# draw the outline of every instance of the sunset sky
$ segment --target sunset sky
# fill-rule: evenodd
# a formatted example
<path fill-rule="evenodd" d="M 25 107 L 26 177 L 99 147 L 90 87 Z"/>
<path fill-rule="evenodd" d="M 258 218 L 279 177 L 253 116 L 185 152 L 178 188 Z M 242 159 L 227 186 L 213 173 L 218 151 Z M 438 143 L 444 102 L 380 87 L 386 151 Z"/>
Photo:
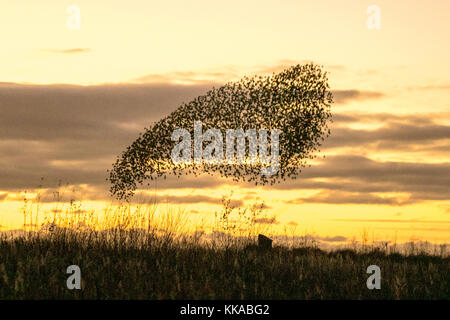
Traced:
<path fill-rule="evenodd" d="M 0 0 L 1 41 L 0 64 L 0 230 L 21 228 L 24 220 L 20 212 L 26 190 L 30 197 L 43 185 L 41 193 L 49 211 L 54 207 L 54 193 L 60 181 L 70 184 L 63 200 L 74 198 L 83 202 L 83 208 L 100 210 L 111 202 L 107 173 L 118 155 L 147 127 L 180 106 L 215 86 L 249 75 L 278 73 L 288 66 L 311 61 L 325 66 L 334 96 L 332 134 L 325 142 L 317 159 L 298 179 L 270 187 L 255 187 L 205 175 L 195 178 L 170 179 L 153 184 L 148 190 L 159 203 L 185 208 L 193 216 L 211 217 L 220 207 L 220 199 L 233 190 L 236 203 L 245 206 L 259 199 L 265 201 L 270 214 L 276 215 L 278 231 L 295 226 L 297 234 L 312 234 L 324 242 L 345 242 L 366 232 L 376 240 L 450 242 L 450 0 L 388 1 L 342 0 L 296 1 L 143 1 L 67 0 L 13 1 Z M 371 31 L 366 25 L 368 7 L 374 4 L 381 9 L 381 29 Z M 80 7 L 80 29 L 70 30 L 66 24 L 71 15 L 66 10 L 71 4 Z"/>

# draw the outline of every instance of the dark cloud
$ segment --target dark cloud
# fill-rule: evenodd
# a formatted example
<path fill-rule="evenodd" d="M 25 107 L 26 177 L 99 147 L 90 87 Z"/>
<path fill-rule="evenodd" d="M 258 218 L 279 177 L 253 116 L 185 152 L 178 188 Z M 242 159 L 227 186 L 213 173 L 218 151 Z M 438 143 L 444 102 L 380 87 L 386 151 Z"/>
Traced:
<path fill-rule="evenodd" d="M 86 184 L 100 185 L 105 183 L 106 171 L 126 146 L 130 144 L 143 129 L 176 109 L 182 102 L 190 100 L 208 90 L 210 85 L 184 85 L 141 84 L 84 86 L 64 85 L 23 85 L 3 82 L 0 86 L 0 99 L 2 115 L 0 119 L 0 155 L 0 189 L 17 190 L 36 187 L 41 177 L 45 177 L 49 181 L 61 180 L 75 184 Z M 175 188 L 184 186 L 201 187 L 219 186 L 218 180 L 205 177 L 200 179 L 186 178 L 183 182 L 172 180 L 162 182 L 162 187 Z"/>
<path fill-rule="evenodd" d="M 0 133 L 3 139 L 19 139 L 53 141 L 101 139 L 105 141 L 124 142 L 133 137 L 145 127 L 173 111 L 184 101 L 189 100 L 206 91 L 210 87 L 200 86 L 144 85 L 117 85 L 85 86 L 53 85 L 46 86 L 32 85 L 0 85 L 0 97 L 2 104 L 2 116 L 0 120 Z"/>
<path fill-rule="evenodd" d="M 318 240 L 326 242 L 343 242 L 347 241 L 347 238 L 343 236 L 335 236 L 331 237 L 317 237 Z"/>
<path fill-rule="evenodd" d="M 333 90 L 332 93 L 333 93 L 334 101 L 339 104 L 343 104 L 353 100 L 354 101 L 361 101 L 369 99 L 378 99 L 383 97 L 384 95 L 383 93 L 374 91 L 370 91 L 350 90 Z"/>
<path fill-rule="evenodd" d="M 44 186 L 54 188 L 60 180 L 75 185 L 88 184 L 93 190 L 81 189 L 77 196 L 101 200 L 108 199 L 107 171 L 123 149 L 132 142 L 143 129 L 173 111 L 184 101 L 188 101 L 208 90 L 211 85 L 172 85 L 152 84 L 81 86 L 57 85 L 21 85 L 3 82 L 0 86 L 0 191 L 17 191 L 33 189 L 39 187 L 41 177 L 45 177 Z M 317 189 L 329 193 L 319 193 L 315 199 L 328 203 L 372 203 L 396 205 L 426 200 L 447 200 L 450 193 L 450 163 L 424 163 L 420 159 L 416 163 L 376 161 L 357 156 L 328 156 L 325 160 L 310 168 L 306 168 L 298 180 L 289 180 L 270 188 L 289 189 Z M 394 115 L 386 113 L 372 114 L 350 114 L 338 113 L 333 116 L 335 122 L 331 135 L 325 143 L 324 148 L 356 147 L 371 150 L 393 149 L 398 150 L 410 150 L 414 148 L 444 153 L 449 151 L 450 127 L 436 123 L 435 119 L 448 118 L 450 114 L 432 114 Z M 151 182 L 147 189 L 199 188 L 215 188 L 232 182 L 214 176 L 202 175 L 198 177 L 185 176 L 179 179 L 170 177 L 166 180 Z M 340 102 L 383 97 L 381 93 L 367 93 L 356 90 L 335 90 L 335 96 Z M 354 122 L 367 123 L 380 122 L 383 126 L 375 130 L 361 130 L 353 129 L 343 126 Z M 377 196 L 378 192 L 404 192 L 410 194 L 410 198 L 401 200 Z M 189 203 L 189 199 L 171 198 L 178 203 Z M 210 202 L 218 200 L 212 197 L 194 200 Z M 316 201 L 312 198 L 292 201 Z M 0 200 L 5 200 L 7 196 L 3 193 Z M 320 178 L 329 180 L 316 181 Z"/>
<path fill-rule="evenodd" d="M 109 201 L 114 203 L 118 203 L 115 199 L 110 196 L 106 187 L 102 186 L 71 185 L 55 188 L 51 188 L 41 189 L 38 197 L 32 199 L 37 200 L 41 203 L 71 203 L 83 200 L 84 201 Z M 192 195 L 178 195 L 162 194 L 156 190 L 154 194 L 141 190 L 130 201 L 131 204 L 148 204 L 148 205 L 169 203 L 172 204 L 192 204 L 197 203 L 220 204 L 222 203 L 222 198 L 198 194 Z M 231 207 L 241 207 L 244 205 L 244 201 L 239 199 L 232 199 L 230 203 Z M 18 199 L 8 198 L 10 200 L 23 201 L 24 196 L 20 196 L 16 198 Z"/>
<path fill-rule="evenodd" d="M 272 187 L 280 189 L 317 189 L 328 190 L 308 198 L 293 199 L 291 203 L 302 203 L 306 202 L 319 203 L 351 203 L 360 204 L 364 203 L 394 205 L 404 205 L 426 200 L 447 200 L 450 193 L 450 163 L 417 163 L 388 161 L 384 162 L 372 160 L 361 156 L 335 156 L 325 158 L 322 162 L 304 170 L 300 179 L 283 183 Z M 372 193 L 407 193 L 411 196 L 407 199 L 392 197 L 381 197 Z"/>
<path fill-rule="evenodd" d="M 287 201 L 285 203 L 293 204 L 310 203 L 333 204 L 364 204 L 387 205 L 394 205 L 398 206 L 410 204 L 416 202 L 409 199 L 404 200 L 393 197 L 382 197 L 368 193 L 362 193 L 354 192 L 356 193 L 342 192 L 337 191 L 332 192 L 326 191 L 328 192 L 322 192 L 317 195 L 312 196 L 303 198 L 299 198 Z"/>
<path fill-rule="evenodd" d="M 279 222 L 274 218 L 257 218 L 253 220 L 254 223 L 259 224 L 279 224 Z"/>
<path fill-rule="evenodd" d="M 76 184 L 67 184 L 55 187 L 48 187 L 44 180 L 43 184 L 43 188 L 37 188 L 32 190 L 39 192 L 38 196 L 32 200 L 37 200 L 41 203 L 72 203 L 83 200 L 96 201 L 114 201 L 108 194 L 106 186 L 97 186 L 90 184 L 74 185 Z M 16 199 L 10 199 L 15 201 L 25 198 L 19 195 Z"/>
<path fill-rule="evenodd" d="M 346 113 L 341 113 L 337 112 L 339 113 L 334 113 L 333 118 L 338 124 L 343 125 L 350 123 L 380 123 L 382 124 L 391 123 L 410 124 L 423 125 L 436 123 L 435 122 L 436 119 L 446 119 L 450 118 L 450 112 L 433 112 L 425 113 L 403 114 L 395 114 L 383 112 L 377 113 L 362 113 L 358 112 Z"/>
<path fill-rule="evenodd" d="M 222 198 L 218 198 L 201 195 L 171 196 L 173 195 L 158 195 L 156 196 L 150 196 L 143 198 L 142 203 L 154 203 L 158 204 L 160 203 L 183 204 L 207 203 L 210 204 L 222 204 Z M 231 200 L 230 205 L 237 208 L 243 206 L 243 201 L 239 200 Z M 134 204 L 139 198 L 137 199 L 133 199 Z"/>
<path fill-rule="evenodd" d="M 156 187 L 162 189 L 168 189 L 201 188 L 213 188 L 221 186 L 225 184 L 231 184 L 230 180 L 220 177 L 216 175 L 210 175 L 205 173 L 196 177 L 192 175 L 187 175 L 177 178 L 173 176 L 168 176 L 167 179 L 159 180 L 155 183 L 153 180 L 147 188 L 151 189 Z"/>
<path fill-rule="evenodd" d="M 184 204 L 203 203 L 218 204 L 222 204 L 222 198 L 216 198 L 198 195 L 199 196 L 178 196 L 178 198 L 169 198 L 169 202 L 171 203 Z M 230 202 L 230 206 L 234 208 L 244 207 L 244 201 L 243 201 L 239 199 L 232 199 Z M 166 201 L 165 197 L 161 198 L 165 203 Z"/>
<path fill-rule="evenodd" d="M 404 200 L 393 197 L 381 197 L 376 195 L 361 193 L 357 193 L 345 194 L 337 192 L 335 193 L 327 194 L 326 196 L 314 198 L 310 198 L 306 199 L 306 202 L 324 203 L 333 204 L 368 204 L 381 205 L 400 206 L 412 204 L 418 202 L 408 198 Z"/>
<path fill-rule="evenodd" d="M 324 142 L 322 149 L 331 148 L 355 146 L 364 146 L 368 147 L 367 144 L 373 144 L 372 148 L 381 149 L 397 149 L 402 148 L 411 150 L 411 145 L 419 145 L 423 148 L 423 143 L 428 142 L 435 142 L 441 140 L 450 139 L 450 126 L 429 123 L 425 125 L 419 124 L 408 124 L 392 122 L 378 129 L 373 130 L 351 129 L 352 128 L 338 127 L 332 128 L 332 133 L 328 139 Z"/>
<path fill-rule="evenodd" d="M 2 115 L 0 119 L 0 155 L 0 189 L 13 189 L 34 188 L 41 176 L 54 181 L 60 179 L 75 184 L 105 184 L 106 170 L 110 168 L 116 157 L 144 128 L 177 108 L 183 101 L 187 101 L 206 91 L 208 87 L 198 86 L 145 85 L 108 85 L 84 87 L 80 86 L 52 85 L 47 86 L 33 85 L 1 84 L 0 89 L 0 100 Z"/>

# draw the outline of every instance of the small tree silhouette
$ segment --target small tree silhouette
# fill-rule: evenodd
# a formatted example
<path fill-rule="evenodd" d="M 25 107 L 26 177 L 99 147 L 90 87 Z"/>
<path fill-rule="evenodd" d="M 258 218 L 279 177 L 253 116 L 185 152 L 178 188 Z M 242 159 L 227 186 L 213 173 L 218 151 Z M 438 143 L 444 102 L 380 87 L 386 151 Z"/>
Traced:
<path fill-rule="evenodd" d="M 171 174 L 178 176 L 192 174 L 197 175 L 203 172 L 211 174 L 218 173 L 224 177 L 231 177 L 235 181 L 245 181 L 263 185 L 276 183 L 289 178 L 295 179 L 308 160 L 314 158 L 313 154 L 329 134 L 328 122 L 331 118 L 330 106 L 333 100 L 328 83 L 327 73 L 320 66 L 310 63 L 303 65 L 296 65 L 280 73 L 265 77 L 244 77 L 241 81 L 228 83 L 220 88 L 215 88 L 187 103 L 183 103 L 178 109 L 148 128 L 118 157 L 109 174 L 111 185 L 110 192 L 119 199 L 128 200 L 134 193 L 138 184 L 142 184 L 147 179 L 151 180 Z M 243 163 L 174 163 L 171 158 L 171 152 L 176 142 L 171 140 L 172 132 L 178 128 L 186 128 L 193 135 L 194 121 L 202 121 L 204 130 L 212 128 L 229 129 L 255 129 L 280 129 L 279 142 L 280 153 L 278 172 L 270 176 L 261 174 L 261 163 L 254 165 Z"/>

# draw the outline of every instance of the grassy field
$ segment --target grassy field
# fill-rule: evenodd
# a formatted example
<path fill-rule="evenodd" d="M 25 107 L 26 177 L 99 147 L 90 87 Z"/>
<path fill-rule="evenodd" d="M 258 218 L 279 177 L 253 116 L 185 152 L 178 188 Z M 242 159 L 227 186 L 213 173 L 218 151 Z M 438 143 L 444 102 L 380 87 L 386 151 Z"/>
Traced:
<path fill-rule="evenodd" d="M 254 246 L 243 247 L 239 245 L 219 249 L 208 246 L 189 243 L 173 243 L 165 239 L 147 239 L 146 243 L 138 246 L 130 244 L 129 234 L 116 235 L 115 239 L 104 241 L 60 234 L 56 236 L 5 239 L 0 242 L 0 299 L 7 299 L 450 299 L 449 257 L 390 254 L 377 250 L 366 252 L 343 250 L 328 253 L 316 248 L 290 248 L 275 247 L 271 250 L 260 250 Z M 77 265 L 81 268 L 82 290 L 69 290 L 66 286 L 66 268 L 70 265 Z M 381 290 L 369 290 L 366 286 L 366 268 L 373 263 L 381 268 Z"/>
<path fill-rule="evenodd" d="M 389 247 L 379 248 L 369 245 L 331 251 L 321 250 L 310 243 L 300 243 L 274 247 L 268 250 L 259 249 L 255 244 L 255 235 L 265 230 L 255 229 L 255 217 L 261 217 L 263 206 L 237 211 L 230 207 L 230 202 L 225 201 L 223 211 L 216 214 L 216 229 L 218 237 L 203 242 L 201 232 L 182 233 L 180 228 L 187 222 L 181 215 L 170 213 L 163 219 L 154 220 L 154 211 L 123 210 L 107 212 L 108 221 L 100 222 L 93 213 L 83 214 L 73 213 L 79 209 L 69 207 L 64 213 L 60 212 L 44 224 L 20 235 L 8 236 L 4 232 L 0 237 L 0 299 L 446 299 L 450 299 L 450 258 L 447 253 L 437 251 L 432 255 L 420 250 L 414 250 L 401 254 Z M 81 270 L 81 290 L 68 290 L 66 283 L 69 276 L 66 272 L 69 265 L 78 265 Z M 365 284 L 369 275 L 366 271 L 369 265 L 378 265 L 381 270 L 381 289 L 369 290 Z M 30 211 L 26 211 L 24 221 L 26 225 Z M 245 233 L 235 236 L 245 226 Z"/>

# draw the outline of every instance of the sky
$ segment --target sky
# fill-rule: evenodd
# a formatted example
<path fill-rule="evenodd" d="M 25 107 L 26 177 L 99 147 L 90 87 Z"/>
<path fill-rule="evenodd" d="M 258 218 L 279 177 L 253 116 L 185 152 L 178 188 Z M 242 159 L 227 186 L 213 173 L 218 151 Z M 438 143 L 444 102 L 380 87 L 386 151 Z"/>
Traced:
<path fill-rule="evenodd" d="M 298 179 L 272 187 L 259 187 L 206 176 L 161 181 L 148 189 L 157 202 L 185 208 L 194 216 L 211 217 L 220 207 L 220 199 L 232 190 L 237 205 L 245 206 L 263 198 L 270 213 L 276 215 L 277 229 L 296 227 L 298 234 L 313 234 L 324 241 L 345 242 L 364 233 L 380 241 L 403 241 L 418 240 L 442 243 L 450 243 L 450 80 L 449 1 L 367 1 L 361 0 L 275 1 L 96 1 L 72 0 L 0 1 L 1 40 L 0 64 L 0 230 L 21 228 L 24 220 L 20 213 L 25 195 L 33 196 L 41 186 L 42 201 L 52 208 L 59 183 L 68 184 L 64 201 L 80 200 L 85 208 L 101 208 L 110 203 L 106 171 L 125 148 L 147 127 L 180 106 L 212 88 L 247 75 L 267 75 L 298 63 L 314 62 L 325 67 L 334 96 L 332 134 L 325 142 L 317 159 Z M 380 10 L 380 29 L 369 29 L 367 7 L 376 4 Z M 80 9 L 80 28 L 73 28 L 73 13 L 66 10 L 73 5 Z"/>

